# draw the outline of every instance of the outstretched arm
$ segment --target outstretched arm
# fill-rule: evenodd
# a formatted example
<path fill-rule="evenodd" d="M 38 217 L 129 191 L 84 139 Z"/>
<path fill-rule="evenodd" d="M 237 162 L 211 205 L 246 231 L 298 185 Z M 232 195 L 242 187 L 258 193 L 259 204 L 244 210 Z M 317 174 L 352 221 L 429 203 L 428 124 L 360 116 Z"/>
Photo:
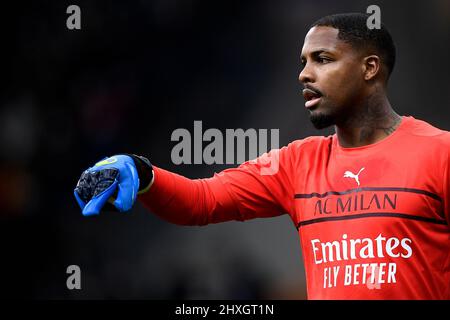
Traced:
<path fill-rule="evenodd" d="M 138 197 L 140 201 L 153 212 L 162 218 L 173 223 L 185 225 L 202 225 L 232 220 L 244 220 L 261 217 L 270 217 L 280 215 L 286 212 L 279 204 L 280 200 L 292 192 L 280 190 L 280 186 L 285 186 L 287 190 L 288 183 L 284 184 L 277 181 L 276 175 L 261 175 L 261 165 L 255 162 L 246 162 L 237 168 L 224 170 L 210 178 L 192 180 L 154 166 L 154 182 L 149 191 Z"/>
<path fill-rule="evenodd" d="M 108 202 L 115 206 L 120 211 L 129 211 L 137 198 L 151 211 L 169 222 L 184 225 L 202 225 L 232 220 L 240 221 L 257 218 L 278 216 L 287 212 L 293 212 L 293 189 L 288 172 L 291 172 L 289 157 L 281 151 L 286 148 L 273 150 L 254 160 L 243 163 L 237 168 L 224 170 L 210 178 L 202 179 L 190 179 L 151 165 L 146 158 L 130 155 L 118 155 L 101 161 L 83 173 L 75 190 L 75 195 L 84 215 L 98 214 Z"/>
<path fill-rule="evenodd" d="M 218 178 L 200 179 L 192 180 L 182 176 L 154 166 L 154 181 L 149 191 L 137 197 L 148 209 L 162 218 L 172 223 L 183 225 L 204 225 L 210 223 L 214 223 L 231 220 L 242 220 L 239 213 L 238 208 L 231 197 L 223 186 Z"/>

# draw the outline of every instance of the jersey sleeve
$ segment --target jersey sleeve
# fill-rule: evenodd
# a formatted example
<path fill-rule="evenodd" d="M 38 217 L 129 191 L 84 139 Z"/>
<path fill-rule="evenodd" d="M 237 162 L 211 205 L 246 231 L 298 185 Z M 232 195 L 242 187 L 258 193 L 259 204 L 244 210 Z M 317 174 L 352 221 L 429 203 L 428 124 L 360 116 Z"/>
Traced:
<path fill-rule="evenodd" d="M 148 209 L 162 218 L 170 222 L 183 225 L 202 225 L 233 220 L 242 221 L 255 218 L 273 217 L 293 211 L 293 189 L 291 179 L 292 169 L 288 146 L 266 153 L 254 160 L 245 162 L 236 168 L 228 169 L 216 174 L 211 178 L 201 179 L 190 179 L 157 167 L 154 168 L 155 174 L 155 181 L 149 191 L 138 198 Z"/>

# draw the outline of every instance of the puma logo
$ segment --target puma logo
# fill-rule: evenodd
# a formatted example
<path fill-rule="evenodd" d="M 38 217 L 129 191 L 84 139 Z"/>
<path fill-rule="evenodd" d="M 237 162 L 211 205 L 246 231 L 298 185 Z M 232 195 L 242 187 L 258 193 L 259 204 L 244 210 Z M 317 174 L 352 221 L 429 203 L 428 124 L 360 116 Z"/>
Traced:
<path fill-rule="evenodd" d="M 359 175 L 365 168 L 364 167 L 359 170 L 359 171 L 356 175 L 350 171 L 345 171 L 344 176 L 342 177 L 349 178 L 355 179 L 356 183 L 357 181 L 358 186 L 360 186 Z"/>

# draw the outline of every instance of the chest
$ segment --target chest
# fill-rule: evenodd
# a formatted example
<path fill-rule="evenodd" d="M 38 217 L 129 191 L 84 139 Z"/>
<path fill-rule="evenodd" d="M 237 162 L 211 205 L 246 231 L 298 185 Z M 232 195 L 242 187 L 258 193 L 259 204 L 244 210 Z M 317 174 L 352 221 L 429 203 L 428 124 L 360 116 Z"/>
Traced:
<path fill-rule="evenodd" d="M 296 180 L 295 205 L 297 224 L 314 219 L 330 218 L 337 219 L 344 216 L 357 215 L 383 214 L 387 215 L 396 214 L 416 216 L 434 219 L 440 219 L 443 214 L 442 178 L 432 164 L 432 157 L 427 157 L 423 159 L 408 159 L 408 157 L 396 157 L 384 154 L 375 154 L 367 157 L 332 156 L 314 161 Z"/>

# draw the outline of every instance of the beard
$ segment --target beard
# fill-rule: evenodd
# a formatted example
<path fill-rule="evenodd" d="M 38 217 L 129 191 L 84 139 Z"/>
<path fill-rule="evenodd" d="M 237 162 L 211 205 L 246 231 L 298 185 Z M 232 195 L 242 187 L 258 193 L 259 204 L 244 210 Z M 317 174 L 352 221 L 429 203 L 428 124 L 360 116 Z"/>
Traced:
<path fill-rule="evenodd" d="M 327 114 L 320 112 L 312 112 L 310 115 L 310 120 L 315 128 L 321 130 L 319 129 L 324 129 L 331 126 L 335 124 L 335 118 L 333 115 Z"/>

